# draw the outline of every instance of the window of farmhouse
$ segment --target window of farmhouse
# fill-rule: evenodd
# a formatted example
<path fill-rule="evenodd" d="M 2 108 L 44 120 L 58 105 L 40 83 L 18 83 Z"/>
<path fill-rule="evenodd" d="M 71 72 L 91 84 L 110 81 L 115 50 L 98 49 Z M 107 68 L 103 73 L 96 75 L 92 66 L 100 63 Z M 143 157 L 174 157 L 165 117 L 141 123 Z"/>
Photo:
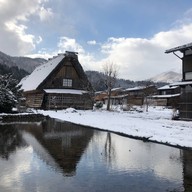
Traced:
<path fill-rule="evenodd" d="M 192 72 L 186 72 L 185 75 L 185 80 L 192 80 Z"/>
<path fill-rule="evenodd" d="M 72 87 L 72 79 L 63 79 L 63 86 L 66 87 Z"/>

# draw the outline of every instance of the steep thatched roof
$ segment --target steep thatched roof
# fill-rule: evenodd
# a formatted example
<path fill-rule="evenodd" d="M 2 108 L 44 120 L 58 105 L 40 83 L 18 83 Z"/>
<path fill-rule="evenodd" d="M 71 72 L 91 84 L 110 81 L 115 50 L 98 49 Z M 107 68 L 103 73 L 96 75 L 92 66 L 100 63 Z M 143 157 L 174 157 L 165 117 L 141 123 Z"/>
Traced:
<path fill-rule="evenodd" d="M 54 57 L 47 62 L 39 66 L 28 76 L 23 79 L 19 84 L 24 92 L 28 91 L 32 91 L 38 89 L 52 74 L 56 70 L 58 69 L 65 59 L 70 59 L 71 62 L 77 72 L 77 73 L 79 77 L 83 82 L 88 90 L 92 90 L 92 87 L 88 80 L 86 75 L 81 65 L 78 60 L 77 53 L 73 52 L 69 52 L 65 51 L 67 52 L 63 54 L 59 54 L 58 56 Z"/>

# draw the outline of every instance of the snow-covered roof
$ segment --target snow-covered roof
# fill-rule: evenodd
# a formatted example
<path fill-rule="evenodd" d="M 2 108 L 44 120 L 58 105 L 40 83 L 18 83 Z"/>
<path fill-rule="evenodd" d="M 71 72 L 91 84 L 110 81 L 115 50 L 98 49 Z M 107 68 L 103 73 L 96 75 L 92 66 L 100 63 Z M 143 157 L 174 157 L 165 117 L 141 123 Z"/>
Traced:
<path fill-rule="evenodd" d="M 46 79 L 51 72 L 55 69 L 65 56 L 64 54 L 60 55 L 59 55 L 50 60 L 46 63 L 43 64 L 39 66 L 25 79 L 20 82 L 21 88 L 21 90 L 25 91 L 29 91 L 34 90 Z"/>
<path fill-rule="evenodd" d="M 122 94 L 124 95 L 111 96 L 111 99 L 116 99 L 121 98 L 119 99 L 124 98 L 130 95 L 126 94 Z M 107 96 L 103 98 L 105 99 L 109 98 L 107 97 Z"/>
<path fill-rule="evenodd" d="M 188 43 L 190 44 L 187 44 L 173 48 L 166 50 L 165 53 L 169 53 L 177 51 L 181 51 L 181 52 L 186 50 L 190 48 L 192 48 L 192 43 Z"/>
<path fill-rule="evenodd" d="M 128 88 L 123 91 L 132 91 L 143 90 L 145 88 L 143 87 L 136 87 L 132 88 Z"/>
<path fill-rule="evenodd" d="M 151 98 L 163 98 L 161 99 L 165 98 L 169 98 L 176 97 L 180 96 L 180 93 L 176 94 L 172 94 L 166 95 L 158 95 L 148 96 Z"/>
<path fill-rule="evenodd" d="M 172 86 L 177 86 L 188 85 L 192 85 L 192 81 L 183 81 L 181 82 L 177 82 L 170 85 Z"/>
<path fill-rule="evenodd" d="M 120 91 L 124 89 L 122 87 L 119 87 L 111 89 L 111 91 Z"/>
<path fill-rule="evenodd" d="M 178 88 L 178 86 L 166 85 L 157 89 L 159 90 L 170 89 L 174 89 Z"/>
<path fill-rule="evenodd" d="M 87 91 L 82 90 L 68 89 L 45 89 L 43 90 L 47 93 L 51 93 L 66 94 L 72 94 L 81 95 L 85 93 L 87 93 Z"/>

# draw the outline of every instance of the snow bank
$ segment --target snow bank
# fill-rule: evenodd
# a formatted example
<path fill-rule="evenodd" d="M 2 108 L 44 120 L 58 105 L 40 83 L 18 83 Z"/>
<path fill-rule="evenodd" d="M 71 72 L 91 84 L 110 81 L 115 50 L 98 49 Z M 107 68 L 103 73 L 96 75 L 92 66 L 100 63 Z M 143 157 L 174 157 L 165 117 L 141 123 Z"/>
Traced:
<path fill-rule="evenodd" d="M 192 123 L 184 121 L 175 121 L 171 119 L 173 113 L 171 109 L 155 108 L 150 107 L 148 112 L 126 111 L 115 111 L 111 112 L 103 110 L 90 110 L 84 111 L 80 110 L 76 110 L 72 108 L 66 110 L 56 111 L 47 111 L 39 110 L 36 112 L 45 115 L 49 115 L 50 117 L 78 124 L 115 132 L 125 134 L 129 136 L 138 137 L 145 137 L 151 141 L 155 141 L 172 145 L 176 146 L 187 147 L 192 147 Z"/>

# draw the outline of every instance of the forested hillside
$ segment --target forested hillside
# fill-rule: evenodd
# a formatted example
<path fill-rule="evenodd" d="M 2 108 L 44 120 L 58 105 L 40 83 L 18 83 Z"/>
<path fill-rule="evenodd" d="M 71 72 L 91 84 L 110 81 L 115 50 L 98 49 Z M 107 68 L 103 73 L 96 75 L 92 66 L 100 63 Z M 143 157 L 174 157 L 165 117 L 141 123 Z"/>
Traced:
<path fill-rule="evenodd" d="M 105 77 L 103 73 L 95 71 L 86 71 L 86 74 L 93 87 L 95 91 L 101 91 L 106 90 L 105 81 Z M 130 88 L 140 86 L 145 86 L 150 82 L 152 84 L 157 85 L 155 86 L 160 87 L 166 84 L 167 83 L 161 82 L 157 82 L 147 81 L 134 81 L 122 79 L 118 79 L 117 77 L 116 82 L 114 87 Z"/>
<path fill-rule="evenodd" d="M 17 66 L 19 69 L 23 69 L 28 72 L 31 73 L 36 67 L 45 62 L 47 61 L 45 59 L 37 58 L 21 57 L 13 57 L 6 54 L 0 51 L 0 64 L 5 65 L 9 67 Z"/>
<path fill-rule="evenodd" d="M 9 67 L 5 65 L 0 64 L 0 75 L 12 74 L 12 78 L 13 78 L 19 81 L 24 77 L 29 74 L 28 72 L 22 69 L 20 69 L 16 66 Z"/>

